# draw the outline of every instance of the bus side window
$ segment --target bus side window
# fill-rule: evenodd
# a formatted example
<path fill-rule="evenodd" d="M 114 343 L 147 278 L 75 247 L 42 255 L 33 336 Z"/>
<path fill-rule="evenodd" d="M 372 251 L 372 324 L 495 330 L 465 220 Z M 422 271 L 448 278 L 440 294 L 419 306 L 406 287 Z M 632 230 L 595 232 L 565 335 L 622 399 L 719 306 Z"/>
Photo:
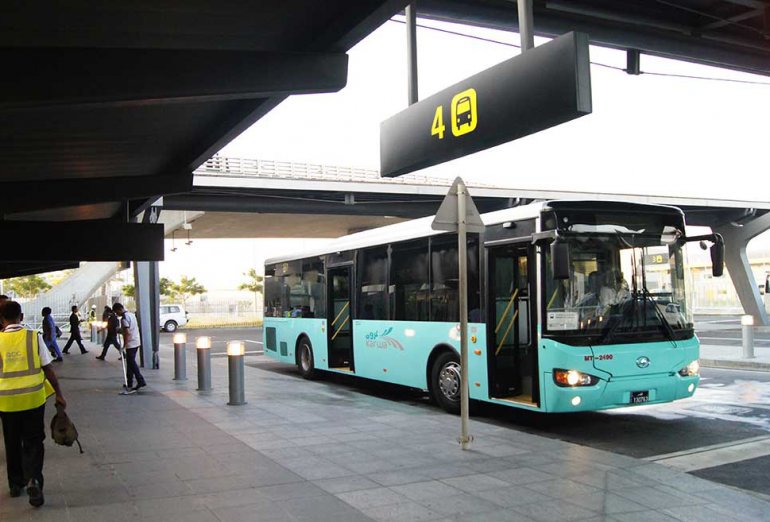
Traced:
<path fill-rule="evenodd" d="M 518 256 L 518 278 L 517 287 L 519 290 L 518 298 L 519 304 L 518 327 L 519 337 L 518 341 L 520 345 L 527 345 L 531 343 L 530 334 L 530 308 L 528 258 L 526 253 Z"/>
<path fill-rule="evenodd" d="M 451 322 L 458 321 L 459 303 L 459 274 L 457 258 L 457 239 L 453 236 L 449 238 L 431 239 L 431 299 L 430 320 L 435 321 Z"/>
<path fill-rule="evenodd" d="M 379 247 L 366 250 L 362 252 L 359 273 L 361 279 L 360 288 L 360 296 L 358 302 L 359 309 L 358 318 L 363 319 L 374 319 L 383 320 L 387 319 L 387 279 L 388 261 L 387 248 Z"/>
<path fill-rule="evenodd" d="M 429 305 L 428 256 L 428 238 L 420 240 L 394 244 L 392 248 L 390 288 L 390 304 L 392 312 L 391 319 L 398 320 L 427 321 Z"/>

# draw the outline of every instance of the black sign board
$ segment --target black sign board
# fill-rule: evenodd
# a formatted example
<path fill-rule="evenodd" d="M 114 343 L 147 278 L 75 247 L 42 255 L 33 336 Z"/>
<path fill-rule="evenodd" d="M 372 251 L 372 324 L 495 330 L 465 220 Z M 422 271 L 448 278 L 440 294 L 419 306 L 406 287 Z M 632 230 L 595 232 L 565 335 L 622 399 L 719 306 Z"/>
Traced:
<path fill-rule="evenodd" d="M 592 112 L 588 36 L 581 33 L 569 33 L 554 40 L 485 70 L 411 106 L 382 123 L 380 136 L 381 176 L 393 177 L 460 157 L 526 136 Z"/>

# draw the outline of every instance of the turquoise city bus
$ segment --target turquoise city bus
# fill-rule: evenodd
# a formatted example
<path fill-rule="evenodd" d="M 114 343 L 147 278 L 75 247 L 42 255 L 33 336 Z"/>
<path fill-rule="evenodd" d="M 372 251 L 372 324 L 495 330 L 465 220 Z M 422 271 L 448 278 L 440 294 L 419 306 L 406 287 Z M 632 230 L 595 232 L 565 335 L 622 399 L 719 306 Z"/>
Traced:
<path fill-rule="evenodd" d="M 467 234 L 469 389 L 471 399 L 544 412 L 571 412 L 667 402 L 692 396 L 699 383 L 699 343 L 694 334 L 692 312 L 685 293 L 684 244 L 691 240 L 710 240 L 716 275 L 720 274 L 725 249 L 719 235 L 686 238 L 683 212 L 675 207 L 621 202 L 591 201 L 549 201 L 483 214 L 484 230 L 481 234 Z M 321 248 L 266 260 L 264 339 L 266 355 L 297 366 L 302 376 L 312 378 L 320 371 L 342 373 L 427 390 L 439 405 L 452 413 L 459 410 L 461 380 L 457 234 L 431 229 L 432 216 L 341 237 Z"/>

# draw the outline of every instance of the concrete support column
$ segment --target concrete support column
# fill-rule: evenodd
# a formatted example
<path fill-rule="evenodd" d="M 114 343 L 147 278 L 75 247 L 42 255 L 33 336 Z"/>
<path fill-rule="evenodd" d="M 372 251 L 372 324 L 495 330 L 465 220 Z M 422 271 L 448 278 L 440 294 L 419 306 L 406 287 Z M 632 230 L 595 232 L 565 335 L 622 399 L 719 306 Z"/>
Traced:
<path fill-rule="evenodd" d="M 518 13 L 519 29 L 521 44 L 521 51 L 523 53 L 530 49 L 534 48 L 533 9 L 533 4 L 532 0 L 517 0 Z"/>
<path fill-rule="evenodd" d="M 140 355 L 140 362 L 142 367 L 159 368 L 158 356 L 159 344 L 159 278 L 157 262 L 134 262 L 135 295 L 137 310 L 137 316 L 142 344 L 142 349 Z"/>
<path fill-rule="evenodd" d="M 417 53 L 416 26 L 416 9 L 413 3 L 405 7 L 407 38 L 407 54 L 408 76 L 408 105 L 416 104 L 418 100 L 418 76 Z"/>
<path fill-rule="evenodd" d="M 741 227 L 730 224 L 713 227 L 713 231 L 722 235 L 725 241 L 725 263 L 744 310 L 746 314 L 753 316 L 755 325 L 770 325 L 767 313 L 750 265 L 746 251 L 748 243 L 751 239 L 764 232 L 770 228 L 770 212 L 746 222 Z"/>
<path fill-rule="evenodd" d="M 135 295 L 142 347 L 140 355 L 140 363 L 142 367 L 149 367 L 153 369 L 159 369 L 159 308 L 160 304 L 159 283 L 159 271 L 157 262 L 136 261 L 134 265 Z M 143 213 L 142 223 L 157 223 L 162 209 L 158 206 L 153 206 Z"/>

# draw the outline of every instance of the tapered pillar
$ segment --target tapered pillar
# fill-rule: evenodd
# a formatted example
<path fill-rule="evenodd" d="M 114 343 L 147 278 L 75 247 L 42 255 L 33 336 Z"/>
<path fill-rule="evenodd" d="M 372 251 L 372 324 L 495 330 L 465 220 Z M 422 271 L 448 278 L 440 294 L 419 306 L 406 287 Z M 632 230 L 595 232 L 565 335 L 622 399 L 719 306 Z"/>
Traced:
<path fill-rule="evenodd" d="M 746 251 L 749 241 L 760 234 L 770 229 L 770 212 L 761 216 L 745 222 L 738 226 L 731 224 L 713 227 L 714 232 L 721 234 L 725 241 L 725 264 L 744 310 L 746 314 L 753 316 L 755 325 L 770 325 L 770 321 L 752 271 Z"/>

